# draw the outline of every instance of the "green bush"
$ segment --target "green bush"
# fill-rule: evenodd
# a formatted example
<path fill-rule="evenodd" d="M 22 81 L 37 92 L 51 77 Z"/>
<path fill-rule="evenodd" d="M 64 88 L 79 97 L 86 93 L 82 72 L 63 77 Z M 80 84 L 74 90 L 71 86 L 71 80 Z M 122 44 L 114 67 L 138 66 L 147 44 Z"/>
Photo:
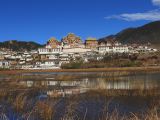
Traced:
<path fill-rule="evenodd" d="M 78 69 L 82 67 L 80 66 L 84 63 L 80 62 L 72 62 L 70 63 L 62 64 L 61 67 L 63 69 Z"/>

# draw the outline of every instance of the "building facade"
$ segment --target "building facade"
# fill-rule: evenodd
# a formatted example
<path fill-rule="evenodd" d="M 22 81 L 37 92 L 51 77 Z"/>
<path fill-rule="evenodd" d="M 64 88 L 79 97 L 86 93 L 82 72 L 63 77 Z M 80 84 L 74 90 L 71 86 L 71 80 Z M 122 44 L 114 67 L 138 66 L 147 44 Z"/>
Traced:
<path fill-rule="evenodd" d="M 89 49 L 97 49 L 98 45 L 98 42 L 96 38 L 90 38 L 92 37 L 88 38 L 87 39 L 85 42 L 85 47 Z"/>

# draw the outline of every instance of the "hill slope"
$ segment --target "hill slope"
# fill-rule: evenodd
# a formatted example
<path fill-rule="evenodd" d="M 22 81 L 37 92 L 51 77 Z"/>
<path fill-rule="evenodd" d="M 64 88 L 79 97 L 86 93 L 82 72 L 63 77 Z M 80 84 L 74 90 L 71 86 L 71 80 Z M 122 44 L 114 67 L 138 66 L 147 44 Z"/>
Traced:
<path fill-rule="evenodd" d="M 122 31 L 115 35 L 110 36 L 100 39 L 100 43 L 102 41 L 110 40 L 111 39 L 115 39 L 123 43 L 128 44 L 133 43 L 144 44 L 151 43 L 151 45 L 157 48 L 157 47 L 160 48 L 160 21 L 155 21 L 157 22 L 152 22 L 141 27 L 136 28 L 132 28 L 126 29 Z"/>
<path fill-rule="evenodd" d="M 44 46 L 34 42 L 28 42 L 13 40 L 10 41 L 0 42 L 0 48 L 4 48 L 11 49 L 15 51 L 21 51 L 30 50 L 34 50 L 38 48 Z"/>

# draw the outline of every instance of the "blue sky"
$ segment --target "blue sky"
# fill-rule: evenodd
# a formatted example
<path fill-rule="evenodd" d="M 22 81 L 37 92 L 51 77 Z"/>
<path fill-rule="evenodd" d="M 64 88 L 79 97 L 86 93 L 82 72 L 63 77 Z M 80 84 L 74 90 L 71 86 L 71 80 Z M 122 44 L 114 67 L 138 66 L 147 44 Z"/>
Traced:
<path fill-rule="evenodd" d="M 99 38 L 110 35 L 110 34 L 114 34 L 126 28 L 131 27 L 135 27 L 143 25 L 152 21 L 160 20 L 160 0 L 0 0 L 0 41 L 13 40 L 13 39 L 27 41 L 33 41 L 44 44 L 51 37 L 55 37 L 59 40 L 68 33 L 70 32 L 74 33 L 84 39 L 88 37 L 94 37 Z"/>

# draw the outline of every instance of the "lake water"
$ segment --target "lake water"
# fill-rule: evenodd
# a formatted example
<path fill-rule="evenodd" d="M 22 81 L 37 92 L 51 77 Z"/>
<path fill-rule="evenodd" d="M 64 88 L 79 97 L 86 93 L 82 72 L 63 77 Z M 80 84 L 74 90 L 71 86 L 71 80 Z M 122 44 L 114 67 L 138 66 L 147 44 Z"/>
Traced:
<path fill-rule="evenodd" d="M 60 120 L 66 113 L 69 105 L 74 110 L 74 114 L 79 117 L 77 118 L 83 119 L 85 115 L 85 120 L 95 120 L 100 119 L 104 111 L 111 113 L 116 109 L 120 115 L 128 114 L 132 112 L 135 113 L 142 113 L 147 111 L 151 107 L 155 104 L 160 103 L 160 72 L 72 72 L 56 72 L 54 73 L 25 73 L 13 75 L 0 75 L 0 83 L 1 91 L 5 89 L 5 90 L 9 89 L 12 94 L 14 90 L 18 95 L 22 92 L 29 90 L 28 95 L 33 91 L 31 90 L 37 88 L 38 90 L 37 94 L 31 97 L 33 102 L 38 101 L 46 101 L 52 106 L 56 109 L 54 113 L 54 119 Z M 1 101 L 1 106 L 5 106 L 4 103 L 7 104 L 7 108 L 9 108 L 14 113 L 18 116 L 22 116 L 23 112 L 17 115 L 14 110 L 10 108 L 11 106 L 4 102 L 5 98 Z M 39 118 L 33 118 L 36 119 L 41 119 Z M 5 111 L 9 111 L 8 109 Z"/>

